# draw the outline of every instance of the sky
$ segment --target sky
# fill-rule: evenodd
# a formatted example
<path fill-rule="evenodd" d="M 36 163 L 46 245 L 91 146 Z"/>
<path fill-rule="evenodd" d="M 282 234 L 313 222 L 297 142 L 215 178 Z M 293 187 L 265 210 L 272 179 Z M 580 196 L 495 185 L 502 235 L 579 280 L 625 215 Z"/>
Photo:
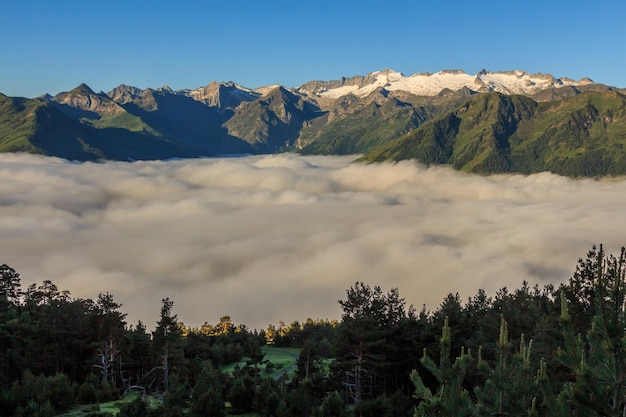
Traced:
<path fill-rule="evenodd" d="M 518 289 L 525 280 L 532 286 L 565 283 L 594 244 L 603 244 L 606 251 L 617 255 L 624 244 L 626 177 L 609 180 L 571 179 L 551 174 L 477 176 L 444 167 L 423 167 L 411 161 L 368 165 L 351 163 L 352 157 L 305 157 L 289 154 L 245 157 L 142 162 L 72 163 L 56 158 L 19 154 L 0 154 L 0 261 L 14 268 L 21 276 L 22 288 L 48 280 L 75 297 L 96 299 L 99 293 L 110 292 L 134 325 L 140 319 L 150 330 L 156 325 L 163 297 L 174 301 L 173 313 L 188 326 L 197 327 L 205 322 L 216 324 L 223 315 L 252 329 L 314 318 L 340 319 L 339 301 L 358 280 L 387 291 L 395 287 L 408 304 L 434 311 L 448 293 L 458 293 L 464 302 L 482 288 L 492 297 L 501 288 Z"/>
<path fill-rule="evenodd" d="M 34 97 L 68 91 L 84 82 L 95 91 L 109 91 L 120 84 L 157 88 L 167 84 L 174 89 L 196 88 L 214 81 L 233 81 L 250 88 L 279 84 L 293 88 L 311 80 L 332 80 L 390 68 L 408 75 L 459 68 L 473 75 L 484 68 L 491 71 L 520 70 L 576 79 L 588 77 L 597 82 L 624 88 L 626 84 L 626 56 L 623 52 L 626 38 L 623 26 L 626 4 L 623 0 L 597 1 L 528 1 L 524 2 L 490 1 L 335 1 L 319 0 L 314 2 L 245 0 L 213 1 L 110 0 L 101 2 L 78 0 L 8 0 L 0 2 L 0 92 L 10 96 Z"/>

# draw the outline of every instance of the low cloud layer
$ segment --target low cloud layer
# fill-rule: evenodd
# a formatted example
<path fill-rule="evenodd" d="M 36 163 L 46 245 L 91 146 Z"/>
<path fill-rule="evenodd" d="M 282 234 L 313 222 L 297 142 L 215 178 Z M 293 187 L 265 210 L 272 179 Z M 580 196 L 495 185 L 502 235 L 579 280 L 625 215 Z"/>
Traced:
<path fill-rule="evenodd" d="M 625 242 L 626 218 L 624 211 L 626 180 L 573 180 L 550 174 L 482 177 L 460 173 L 444 167 L 425 168 L 412 162 L 375 165 L 350 164 L 350 157 L 304 157 L 287 154 L 256 157 L 125 163 L 76 164 L 58 159 L 28 155 L 0 154 L 0 263 L 7 263 L 21 274 L 23 288 L 47 278 L 76 297 L 95 298 L 101 292 L 112 292 L 133 325 L 140 318 L 151 330 L 158 318 L 162 298 L 169 297 L 180 320 L 189 325 L 217 322 L 221 316 L 230 315 L 235 323 L 263 329 L 271 322 L 340 317 L 338 301 L 356 280 L 387 289 L 397 286 L 408 304 L 436 309 L 446 294 L 458 292 L 464 300 L 482 287 L 492 296 L 500 287 L 518 288 L 524 279 L 532 285 L 565 282 L 573 272 L 578 258 L 584 256 L 594 243 L 604 243 L 607 250 L 616 253 Z"/>

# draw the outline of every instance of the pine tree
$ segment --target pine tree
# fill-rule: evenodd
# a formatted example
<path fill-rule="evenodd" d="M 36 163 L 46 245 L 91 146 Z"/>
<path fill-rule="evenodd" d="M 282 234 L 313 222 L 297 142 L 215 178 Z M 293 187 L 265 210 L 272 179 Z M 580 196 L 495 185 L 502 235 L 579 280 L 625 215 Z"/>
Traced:
<path fill-rule="evenodd" d="M 181 368 L 182 363 L 182 349 L 180 348 L 182 333 L 178 324 L 177 315 L 172 315 L 173 302 L 168 297 L 162 300 L 163 304 L 161 309 L 160 316 L 157 326 L 153 334 L 153 343 L 157 350 L 160 357 L 160 366 L 154 369 L 161 369 L 163 372 L 163 387 L 165 392 L 169 390 L 170 374 L 173 368 L 173 364 Z"/>
<path fill-rule="evenodd" d="M 18 321 L 16 320 L 19 314 L 20 276 L 14 269 L 5 264 L 0 265 L 0 391 L 7 386 L 9 382 L 17 376 L 15 364 L 17 358 L 16 352 L 19 341 L 16 329 Z"/>
<path fill-rule="evenodd" d="M 565 347 L 561 351 L 562 362 L 572 371 L 575 381 L 565 385 L 563 397 L 575 406 L 571 408 L 573 415 L 587 415 L 622 416 L 626 411 L 626 276 L 626 249 L 622 248 L 618 258 L 612 255 L 606 257 L 600 245 L 600 249 L 588 263 L 596 269 L 595 286 L 593 290 L 595 294 L 595 314 L 592 320 L 592 325 L 585 338 L 574 335 L 572 322 L 566 309 L 562 314 L 563 330 Z"/>
<path fill-rule="evenodd" d="M 532 339 L 527 344 L 522 333 L 518 351 L 513 354 L 511 343 L 509 339 L 508 324 L 501 315 L 499 336 L 496 348 L 496 360 L 492 366 L 482 359 L 481 349 L 479 349 L 478 360 L 478 368 L 483 374 L 485 378 L 484 386 L 475 388 L 478 405 L 479 414 L 487 416 L 520 416 L 533 415 L 533 411 L 536 407 L 536 399 L 539 390 L 535 387 L 535 380 L 536 372 L 531 363 Z"/>
<path fill-rule="evenodd" d="M 452 417 L 475 416 L 476 410 L 469 393 L 463 386 L 464 379 L 473 363 L 473 359 L 470 353 L 462 349 L 461 354 L 453 363 L 450 359 L 451 351 L 451 340 L 449 322 L 446 316 L 442 330 L 442 335 L 440 341 L 440 358 L 438 366 L 427 354 L 425 349 L 421 362 L 431 374 L 435 377 L 440 385 L 434 395 L 425 385 L 417 370 L 411 371 L 411 379 L 415 387 L 415 396 L 421 401 L 416 410 L 415 417 L 430 416 L 447 416 Z"/>

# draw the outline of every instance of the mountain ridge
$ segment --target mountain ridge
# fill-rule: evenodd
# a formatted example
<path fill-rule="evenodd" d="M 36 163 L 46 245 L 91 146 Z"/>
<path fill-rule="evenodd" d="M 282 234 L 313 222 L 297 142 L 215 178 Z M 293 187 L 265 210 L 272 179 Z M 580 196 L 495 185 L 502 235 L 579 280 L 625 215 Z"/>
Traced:
<path fill-rule="evenodd" d="M 337 98 L 347 94 L 352 94 L 362 97 L 367 95 L 377 87 L 383 87 L 391 91 L 400 90 L 423 96 L 435 96 L 445 89 L 456 91 L 464 87 L 476 92 L 482 93 L 494 91 L 506 94 L 519 94 L 530 95 L 546 89 L 570 86 L 581 87 L 595 83 L 587 77 L 577 81 L 568 78 L 557 78 L 549 74 L 530 74 L 522 70 L 491 72 L 483 69 L 474 75 L 467 74 L 462 70 L 443 70 L 436 73 L 423 73 L 406 76 L 402 73 L 389 69 L 381 71 L 376 71 L 363 78 L 354 77 L 349 79 L 343 79 L 340 85 L 336 81 L 324 82 L 308 82 L 296 89 L 302 93 Z"/>
<path fill-rule="evenodd" d="M 46 94 L 34 99 L 0 97 L 0 151 L 24 151 L 79 160 L 113 159 L 117 160 L 162 159 L 240 153 L 270 153 L 293 151 L 308 154 L 365 154 L 368 160 L 396 159 L 410 155 L 426 163 L 445 163 L 470 172 L 529 172 L 540 169 L 554 170 L 569 175 L 596 175 L 626 173 L 626 168 L 588 169 L 571 161 L 527 162 L 515 156 L 526 147 L 543 156 L 547 147 L 566 154 L 574 151 L 546 137 L 545 130 L 567 143 L 569 134 L 593 148 L 577 148 L 576 152 L 593 155 L 593 164 L 600 159 L 597 153 L 602 140 L 626 147 L 626 136 L 622 138 L 621 98 L 626 90 L 595 83 L 586 77 L 577 81 L 545 74 L 530 74 L 520 70 L 495 72 L 483 70 L 471 75 L 459 69 L 407 75 L 388 69 L 367 74 L 327 81 L 311 81 L 294 88 L 274 85 L 250 89 L 234 82 L 213 82 L 195 89 L 174 90 L 167 86 L 143 89 L 122 84 L 106 93 L 97 93 L 84 83 L 71 90 L 53 96 Z M 510 109 L 535 108 L 548 113 L 551 105 L 561 109 L 557 118 L 562 125 L 555 126 L 533 114 L 530 121 L 520 119 L 515 126 L 501 122 L 518 118 Z M 469 118 L 459 112 L 472 110 L 482 106 L 483 117 L 477 117 L 474 128 L 466 129 Z M 587 107 L 575 105 L 577 97 L 595 97 Z M 415 148 L 391 151 L 390 147 L 403 141 Z M 579 121 L 593 118 L 589 130 Z M 611 103 L 611 108 L 600 111 L 601 102 Z M 481 144 L 474 139 L 483 137 Z"/>
<path fill-rule="evenodd" d="M 567 176 L 587 176 L 626 175 L 626 154 L 623 150 L 626 145 L 626 95 L 616 91 L 606 92 L 595 92 L 591 91 L 556 102 L 539 103 L 528 97 L 518 95 L 510 96 L 495 92 L 476 96 L 461 106 L 430 120 L 418 128 L 370 152 L 358 160 L 365 162 L 398 161 L 406 159 L 415 159 L 426 164 L 446 164 L 460 170 L 482 174 L 507 173 L 530 173 L 548 171 Z"/>

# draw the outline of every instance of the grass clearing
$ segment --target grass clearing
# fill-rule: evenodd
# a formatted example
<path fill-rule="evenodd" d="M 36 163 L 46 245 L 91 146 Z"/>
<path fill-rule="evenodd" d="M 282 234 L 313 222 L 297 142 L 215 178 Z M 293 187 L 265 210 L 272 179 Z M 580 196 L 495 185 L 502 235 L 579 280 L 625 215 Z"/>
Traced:
<path fill-rule="evenodd" d="M 261 349 L 265 355 L 264 359 L 272 363 L 269 367 L 265 364 L 261 366 L 262 374 L 274 378 L 280 377 L 283 373 L 287 373 L 288 377 L 292 376 L 295 372 L 300 351 L 300 348 L 286 348 L 271 346 L 263 346 Z M 239 361 L 220 368 L 221 371 L 225 373 L 232 373 L 237 366 L 241 368 L 245 366 L 249 357 L 245 357 Z"/>

